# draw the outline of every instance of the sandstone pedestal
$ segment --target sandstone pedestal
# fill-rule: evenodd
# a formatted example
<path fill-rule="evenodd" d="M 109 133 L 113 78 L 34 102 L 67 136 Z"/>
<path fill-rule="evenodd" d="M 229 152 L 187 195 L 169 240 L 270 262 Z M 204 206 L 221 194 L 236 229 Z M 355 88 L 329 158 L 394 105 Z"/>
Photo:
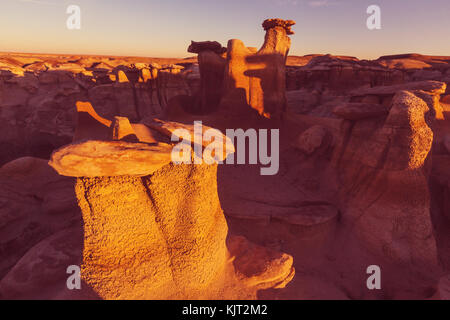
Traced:
<path fill-rule="evenodd" d="M 89 140 L 72 144 L 55 151 L 49 164 L 60 174 L 77 177 L 75 188 L 78 204 L 81 209 L 84 223 L 84 243 L 82 257 L 82 278 L 101 299 L 254 299 L 258 290 L 284 286 L 294 277 L 293 260 L 291 256 L 250 244 L 245 238 L 240 240 L 228 234 L 228 228 L 219 200 L 217 188 L 217 164 L 174 164 L 170 159 L 171 146 L 165 138 L 154 143 Z M 120 118 L 110 129 L 113 137 L 143 136 L 133 131 L 136 126 Z M 173 122 L 169 123 L 155 119 L 149 123 L 161 135 L 170 137 L 178 125 Z M 225 146 L 223 156 L 235 151 Z M 191 127 L 178 124 L 179 128 L 184 128 L 194 134 Z M 228 145 L 228 140 L 224 137 L 223 142 Z"/>

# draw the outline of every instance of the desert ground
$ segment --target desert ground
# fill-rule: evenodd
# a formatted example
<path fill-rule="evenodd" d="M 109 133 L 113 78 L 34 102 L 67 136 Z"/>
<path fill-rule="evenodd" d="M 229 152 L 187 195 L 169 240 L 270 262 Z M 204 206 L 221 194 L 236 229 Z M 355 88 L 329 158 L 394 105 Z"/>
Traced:
<path fill-rule="evenodd" d="M 236 38 L 225 45 L 212 41 L 192 42 L 184 59 L 15 53 L 0 53 L 0 299 L 450 299 L 450 57 L 409 54 L 383 56 L 375 60 L 360 60 L 356 57 L 327 55 L 288 56 L 293 22 L 275 19 L 263 22 L 266 35 L 261 49 L 249 48 Z M 204 129 L 216 128 L 224 135 L 227 129 L 279 130 L 279 167 L 275 175 L 261 175 L 262 162 L 239 164 L 175 164 L 170 156 L 175 144 L 172 138 L 178 128 L 188 131 L 195 145 L 194 121 L 201 121 Z M 67 267 L 73 265 L 81 267 L 82 290 L 67 289 Z M 368 290 L 368 266 L 378 265 L 382 272 L 382 289 Z M 214 156 L 221 161 L 243 150 L 232 148 Z M 208 147 L 200 143 L 200 151 Z"/>

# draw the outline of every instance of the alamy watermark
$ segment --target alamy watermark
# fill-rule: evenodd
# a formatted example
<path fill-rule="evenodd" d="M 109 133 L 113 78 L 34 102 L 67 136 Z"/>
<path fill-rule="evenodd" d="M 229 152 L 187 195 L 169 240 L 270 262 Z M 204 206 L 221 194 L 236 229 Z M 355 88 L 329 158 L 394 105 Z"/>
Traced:
<path fill-rule="evenodd" d="M 366 272 L 370 275 L 367 280 L 366 283 L 368 289 L 371 290 L 381 290 L 381 268 L 376 265 L 372 265 L 368 267 Z"/>
<path fill-rule="evenodd" d="M 248 157 L 248 164 L 260 164 L 267 167 L 260 168 L 260 175 L 277 175 L 279 168 L 279 129 L 259 129 L 258 131 L 254 129 L 226 129 L 226 136 L 223 135 L 221 131 L 212 128 L 203 132 L 202 121 L 194 121 L 194 134 L 193 141 L 189 130 L 181 128 L 174 130 L 171 138 L 172 142 L 179 142 L 174 147 L 171 154 L 172 160 L 175 164 L 212 164 L 216 163 L 221 164 L 245 164 Z M 270 156 L 269 153 L 269 130 L 270 132 Z M 229 156 L 224 159 L 224 152 Z M 209 142 L 205 148 L 204 142 Z M 194 146 L 194 150 L 192 150 L 192 143 Z"/>
<path fill-rule="evenodd" d="M 368 29 L 371 30 L 380 30 L 381 28 L 381 8 L 377 5 L 370 5 L 367 9 L 367 14 L 371 15 L 367 18 L 366 24 Z"/>
<path fill-rule="evenodd" d="M 81 288 L 81 270 L 79 266 L 75 265 L 71 265 L 67 267 L 66 272 L 66 273 L 71 275 L 66 279 L 66 285 L 69 290 L 80 290 Z"/>
<path fill-rule="evenodd" d="M 66 13 L 70 15 L 67 19 L 66 23 L 67 29 L 72 30 L 80 30 L 81 28 L 81 8 L 77 5 L 69 5 L 66 10 Z"/>

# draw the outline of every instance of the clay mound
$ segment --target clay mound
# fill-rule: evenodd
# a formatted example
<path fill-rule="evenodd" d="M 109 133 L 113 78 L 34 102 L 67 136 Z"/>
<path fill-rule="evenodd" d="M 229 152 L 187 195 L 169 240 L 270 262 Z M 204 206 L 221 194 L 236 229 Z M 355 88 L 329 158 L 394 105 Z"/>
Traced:
<path fill-rule="evenodd" d="M 226 57 L 222 56 L 222 50 L 219 43 L 210 41 L 198 42 L 192 42 L 187 51 L 198 53 L 198 57 L 200 72 L 200 90 L 193 100 L 193 106 L 187 106 L 183 109 L 201 113 L 211 113 L 216 111 L 227 116 L 248 116 L 255 111 L 260 115 L 266 118 L 280 119 L 286 109 L 285 65 L 290 46 L 290 40 L 289 35 L 293 34 L 291 27 L 296 24 L 293 20 L 269 19 L 262 24 L 266 34 L 264 43 L 260 50 L 246 47 L 243 42 L 237 39 L 228 40 Z"/>
<path fill-rule="evenodd" d="M 427 180 L 427 161 L 432 145 L 433 133 L 425 121 L 425 114 L 429 109 L 427 103 L 409 91 L 396 92 L 388 117 L 379 119 L 348 121 L 341 144 L 335 150 L 334 160 L 339 174 L 339 180 L 343 187 L 341 199 L 347 199 L 344 222 L 355 225 L 355 231 L 360 238 L 371 250 L 396 262 L 422 268 L 434 268 L 438 266 L 436 246 L 430 215 L 430 197 Z M 371 92 L 393 92 L 397 87 L 367 90 Z"/>
<path fill-rule="evenodd" d="M 0 294 L 5 298 L 15 298 L 15 290 L 4 290 L 3 285 L 3 280 L 10 271 L 27 252 L 42 240 L 61 230 L 77 224 L 81 227 L 80 211 L 77 205 L 74 190 L 74 179 L 60 176 L 47 164 L 47 160 L 27 157 L 17 159 L 0 167 L 0 231 L 1 235 L 0 242 L 0 280 Z M 24 283 L 20 285 L 27 285 L 28 277 L 12 277 Z M 35 293 L 42 291 L 42 286 Z M 21 269 L 17 268 L 19 275 Z"/>

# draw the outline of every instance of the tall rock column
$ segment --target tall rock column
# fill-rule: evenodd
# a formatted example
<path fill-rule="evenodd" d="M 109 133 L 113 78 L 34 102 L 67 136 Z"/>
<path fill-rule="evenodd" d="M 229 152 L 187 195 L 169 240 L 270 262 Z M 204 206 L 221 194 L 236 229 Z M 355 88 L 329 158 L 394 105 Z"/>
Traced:
<path fill-rule="evenodd" d="M 266 30 L 265 41 L 260 50 L 256 52 L 252 48 L 247 48 L 241 40 L 233 39 L 228 42 L 227 63 L 224 82 L 224 90 L 221 105 L 222 111 L 231 111 L 231 113 L 241 113 L 246 110 L 252 109 L 257 111 L 261 115 L 267 118 L 281 118 L 287 107 L 285 77 L 286 70 L 285 65 L 291 42 L 289 35 L 294 34 L 290 27 L 296 23 L 290 20 L 273 19 L 269 19 L 263 22 L 263 28 Z"/>
<path fill-rule="evenodd" d="M 196 42 L 192 41 L 188 49 L 189 52 L 198 54 L 198 59 L 200 75 L 200 91 L 194 102 L 194 104 L 191 111 L 195 113 L 206 113 L 216 111 L 221 99 L 226 59 L 221 55 L 226 52 L 226 48 L 224 48 L 217 42 L 206 41 L 204 42 Z"/>

